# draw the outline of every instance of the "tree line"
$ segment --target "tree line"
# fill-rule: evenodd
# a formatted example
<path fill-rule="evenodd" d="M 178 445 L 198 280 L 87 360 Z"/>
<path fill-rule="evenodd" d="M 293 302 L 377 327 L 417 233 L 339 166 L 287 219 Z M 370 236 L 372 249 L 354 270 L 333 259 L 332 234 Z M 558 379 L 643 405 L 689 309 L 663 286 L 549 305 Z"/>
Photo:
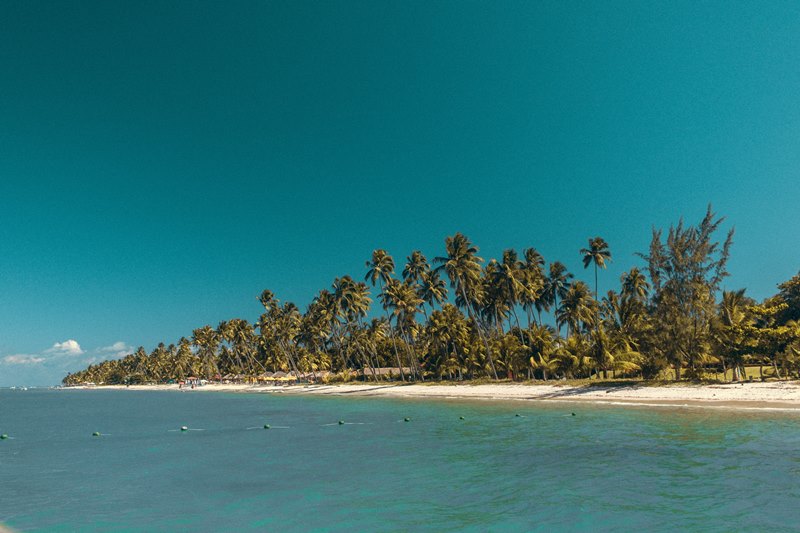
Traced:
<path fill-rule="evenodd" d="M 758 303 L 742 290 L 722 290 L 733 237 L 732 229 L 721 242 L 716 236 L 723 219 L 709 208 L 698 225 L 676 224 L 665 231 L 654 229 L 648 252 L 638 254 L 645 268 L 633 267 L 621 275 L 618 288 L 599 296 L 599 273 L 613 257 L 603 237 L 592 238 L 580 252 L 584 268 L 594 272 L 594 288 L 575 278 L 561 261 L 548 263 L 535 248 L 505 250 L 500 259 L 482 260 L 477 247 L 461 232 L 446 238 L 444 254 L 429 261 L 419 250 L 409 254 L 401 268 L 385 250 L 373 250 L 362 282 L 348 275 L 334 279 L 330 288 L 320 290 L 303 313 L 293 302 L 280 302 L 270 290 L 263 290 L 258 299 L 265 310 L 254 324 L 239 318 L 201 327 L 172 345 L 159 344 L 151 353 L 141 347 L 123 358 L 100 363 L 64 377 L 63 384 L 162 382 L 193 376 L 214 380 L 229 374 L 253 376 L 279 370 L 307 376 L 323 372 L 345 380 L 357 372 L 366 379 L 382 379 L 378 368 L 394 367 L 402 380 L 529 379 L 616 377 L 699 379 L 722 373 L 722 379 L 742 380 L 746 363 L 767 366 L 777 378 L 800 377 L 800 274 L 779 285 L 777 294 Z M 373 304 L 371 289 L 376 291 L 379 313 L 370 314 Z"/>

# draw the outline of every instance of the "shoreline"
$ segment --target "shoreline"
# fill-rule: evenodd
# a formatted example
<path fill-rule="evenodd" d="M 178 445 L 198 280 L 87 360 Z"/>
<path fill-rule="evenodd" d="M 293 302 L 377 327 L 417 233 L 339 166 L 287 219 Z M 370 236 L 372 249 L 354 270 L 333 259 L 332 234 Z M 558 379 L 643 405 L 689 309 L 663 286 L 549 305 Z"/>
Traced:
<path fill-rule="evenodd" d="M 380 397 L 412 399 L 453 400 L 566 402 L 602 404 L 612 406 L 693 407 L 723 409 L 800 411 L 800 381 L 692 385 L 688 384 L 664 385 L 618 384 L 598 385 L 521 384 L 513 383 L 481 384 L 408 384 L 396 383 L 376 384 L 358 383 L 294 385 L 207 384 L 194 389 L 186 388 L 179 389 L 177 384 L 161 385 L 135 385 L 79 386 L 66 388 L 86 390 L 174 391 L 192 393 L 212 392 Z"/>

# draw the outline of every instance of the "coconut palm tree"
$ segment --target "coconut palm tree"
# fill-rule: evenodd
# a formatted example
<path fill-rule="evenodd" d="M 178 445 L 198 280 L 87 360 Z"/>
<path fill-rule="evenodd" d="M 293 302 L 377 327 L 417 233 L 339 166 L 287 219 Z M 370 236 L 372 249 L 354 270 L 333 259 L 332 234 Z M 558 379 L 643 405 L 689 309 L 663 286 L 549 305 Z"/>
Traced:
<path fill-rule="evenodd" d="M 372 254 L 371 260 L 366 262 L 366 265 L 369 269 L 364 279 L 370 282 L 374 288 L 377 284 L 381 293 L 384 291 L 384 287 L 387 282 L 392 279 L 395 267 L 393 259 L 385 250 L 379 249 L 375 249 Z M 390 336 L 392 343 L 398 368 L 402 381 L 406 381 L 403 373 L 394 333 L 390 327 Z M 387 321 L 391 322 L 389 316 L 388 309 L 384 308 L 386 315 Z"/>
<path fill-rule="evenodd" d="M 541 325 L 541 311 L 543 307 L 539 303 L 543 296 L 543 291 L 545 286 L 544 263 L 544 259 L 540 253 L 534 248 L 529 248 L 524 250 L 525 263 L 522 265 L 523 277 L 523 290 L 519 296 L 520 302 L 526 312 L 529 326 L 533 322 L 532 317 L 533 310 L 536 309 L 538 316 L 538 321 Z"/>
<path fill-rule="evenodd" d="M 496 263 L 496 267 L 492 273 L 494 286 L 498 287 L 500 294 L 504 299 L 510 312 L 509 319 L 509 330 L 511 329 L 510 316 L 514 316 L 517 327 L 521 327 L 515 308 L 523 299 L 527 289 L 527 274 L 524 268 L 524 264 L 519 260 L 516 251 L 512 249 L 508 249 L 503 252 L 502 262 Z"/>
<path fill-rule="evenodd" d="M 197 354 L 200 359 L 201 371 L 201 375 L 207 379 L 213 379 L 219 375 L 219 369 L 217 363 L 217 350 L 219 346 L 219 336 L 216 330 L 208 325 L 193 330 L 192 343 L 197 348 Z"/>
<path fill-rule="evenodd" d="M 463 355 L 468 344 L 469 337 L 467 321 L 461 312 L 452 304 L 444 304 L 441 310 L 433 311 L 424 332 L 428 345 L 426 368 L 440 378 L 446 373 L 450 379 L 457 378 L 462 380 L 465 367 Z"/>
<path fill-rule="evenodd" d="M 544 381 L 548 380 L 548 373 L 554 372 L 556 368 L 556 362 L 552 357 L 554 352 L 555 346 L 554 332 L 551 327 L 543 325 L 532 324 L 525 332 L 526 343 L 530 351 L 530 357 L 529 361 L 533 370 L 540 370 Z"/>
<path fill-rule="evenodd" d="M 558 322 L 563 323 L 567 325 L 567 338 L 586 330 L 593 321 L 595 314 L 595 302 L 592 297 L 589 287 L 583 281 L 577 281 L 571 284 L 556 312 Z"/>
<path fill-rule="evenodd" d="M 481 293 L 481 298 L 478 307 L 479 313 L 488 329 L 492 324 L 497 335 L 502 335 L 503 331 L 502 324 L 503 320 L 511 316 L 509 301 L 514 299 L 508 295 L 502 280 L 501 267 L 497 261 L 493 259 L 488 263 L 483 271 L 481 279 L 482 288 Z"/>
<path fill-rule="evenodd" d="M 456 303 L 466 308 L 471 321 L 475 324 L 475 328 L 485 347 L 490 368 L 494 378 L 498 378 L 487 339 L 478 320 L 477 311 L 482 299 L 482 273 L 481 264 L 484 260 L 477 256 L 478 248 L 473 245 L 465 235 L 459 233 L 445 239 L 446 256 L 435 257 L 434 263 L 439 265 L 434 271 L 444 271 L 447 275 L 456 294 Z"/>
<path fill-rule="evenodd" d="M 542 309 L 548 310 L 552 307 L 555 317 L 556 332 L 560 335 L 560 324 L 557 315 L 557 311 L 559 307 L 558 298 L 564 298 L 570 286 L 571 280 L 575 276 L 568 272 L 566 266 L 562 263 L 557 261 L 550 264 L 549 269 L 549 275 L 545 281 L 542 296 L 536 303 L 538 312 Z"/>
<path fill-rule="evenodd" d="M 588 268 L 589 264 L 594 264 L 595 276 L 595 299 L 598 300 L 598 268 L 606 269 L 606 263 L 611 261 L 611 254 L 608 245 L 604 239 L 599 236 L 588 240 L 589 247 L 581 249 L 580 252 L 583 257 L 583 262 L 584 268 Z"/>
<path fill-rule="evenodd" d="M 441 305 L 447 298 L 447 288 L 444 281 L 441 278 L 438 272 L 430 270 L 421 274 L 417 288 L 417 295 L 434 310 L 436 305 Z M 427 321 L 428 316 L 423 305 L 422 309 Z"/>
<path fill-rule="evenodd" d="M 407 258 L 407 262 L 402 272 L 402 279 L 412 284 L 417 282 L 421 279 L 422 275 L 428 272 L 430 268 L 426 258 L 419 250 L 412 252 Z"/>
<path fill-rule="evenodd" d="M 583 257 L 583 262 L 584 268 L 588 268 L 589 264 L 594 264 L 595 282 L 595 300 L 599 301 L 598 294 L 598 268 L 606 269 L 606 262 L 611 261 L 611 254 L 608 245 L 604 239 L 599 236 L 588 240 L 589 247 L 581 249 L 580 252 Z M 601 341 L 599 318 L 599 312 L 596 307 L 595 326 L 595 333 L 596 337 L 595 341 L 597 352 L 596 360 L 605 360 L 604 354 L 604 348 Z M 607 369 L 602 365 L 604 377 L 607 377 Z"/>
<path fill-rule="evenodd" d="M 738 381 L 743 372 L 745 354 L 753 349 L 748 344 L 746 337 L 750 325 L 754 323 L 756 318 L 749 309 L 756 304 L 754 300 L 745 295 L 745 288 L 734 291 L 723 291 L 722 299 L 717 308 L 717 314 L 711 328 L 712 334 L 723 370 L 723 379 L 726 379 L 727 368 L 729 362 L 732 369 L 732 381 Z"/>
<path fill-rule="evenodd" d="M 413 337 L 416 330 L 416 322 L 415 317 L 423 303 L 412 285 L 406 281 L 402 282 L 392 279 L 385 286 L 379 297 L 385 309 L 390 310 L 395 318 L 398 329 L 408 348 L 408 358 L 410 367 L 417 378 L 422 378 L 417 362 L 417 358 L 413 351 Z"/>
<path fill-rule="evenodd" d="M 642 302 L 646 302 L 650 286 L 645 276 L 638 268 L 634 267 L 628 272 L 622 274 L 622 296 L 625 298 L 631 298 Z"/>

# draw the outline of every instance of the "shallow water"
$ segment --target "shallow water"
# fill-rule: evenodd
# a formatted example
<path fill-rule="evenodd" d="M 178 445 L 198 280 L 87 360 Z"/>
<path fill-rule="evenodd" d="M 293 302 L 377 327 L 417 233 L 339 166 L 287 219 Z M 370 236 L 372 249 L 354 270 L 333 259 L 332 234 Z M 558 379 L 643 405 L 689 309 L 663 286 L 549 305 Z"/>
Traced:
<path fill-rule="evenodd" d="M 0 431 L 14 438 L 0 441 L 0 521 L 21 530 L 74 531 L 194 530 L 347 531 L 431 530 L 514 531 L 632 530 L 667 531 L 795 530 L 800 519 L 800 415 L 774 412 L 759 413 L 695 409 L 612 407 L 560 403 L 431 401 L 394 399 L 176 392 L 48 390 L 4 391 L 0 391 Z M 204 431 L 175 431 L 183 425 Z"/>

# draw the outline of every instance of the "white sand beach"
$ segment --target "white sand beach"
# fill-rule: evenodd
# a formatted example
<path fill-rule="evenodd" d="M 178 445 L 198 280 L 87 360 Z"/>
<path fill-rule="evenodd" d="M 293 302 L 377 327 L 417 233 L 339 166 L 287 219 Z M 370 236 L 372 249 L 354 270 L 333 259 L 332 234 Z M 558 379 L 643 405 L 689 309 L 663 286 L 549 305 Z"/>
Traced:
<path fill-rule="evenodd" d="M 658 384 L 619 383 L 580 385 L 499 383 L 495 384 L 406 384 L 398 383 L 372 384 L 360 383 L 305 385 L 283 385 L 209 384 L 193 389 L 185 388 L 179 389 L 178 385 L 102 386 L 97 389 L 148 390 L 172 390 L 189 393 L 220 392 L 326 395 L 443 399 L 546 401 L 588 402 L 610 404 L 632 404 L 662 406 L 691 406 L 719 408 L 800 410 L 800 381 L 756 382 L 694 385 L 690 384 Z"/>

